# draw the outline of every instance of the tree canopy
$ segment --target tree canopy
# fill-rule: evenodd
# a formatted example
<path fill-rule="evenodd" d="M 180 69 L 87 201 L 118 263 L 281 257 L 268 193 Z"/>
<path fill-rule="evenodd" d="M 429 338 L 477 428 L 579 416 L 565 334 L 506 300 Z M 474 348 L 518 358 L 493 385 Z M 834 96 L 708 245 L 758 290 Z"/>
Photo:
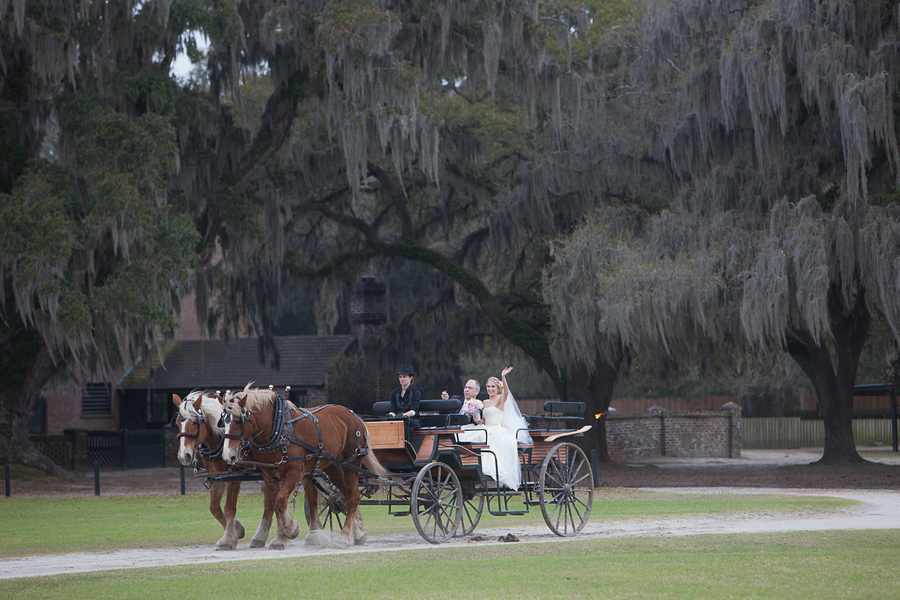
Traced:
<path fill-rule="evenodd" d="M 644 175 L 644 195 L 653 194 L 653 185 L 671 190 L 669 206 L 639 223 L 620 228 L 587 224 L 562 242 L 559 260 L 549 269 L 546 289 L 560 337 L 556 352 L 576 360 L 587 347 L 621 344 L 640 352 L 657 349 L 667 354 L 719 350 L 727 354 L 786 350 L 812 382 L 822 404 L 826 428 L 825 462 L 857 459 L 850 423 L 856 373 L 873 315 L 885 320 L 895 340 L 900 339 L 896 325 L 898 261 L 896 192 L 899 174 L 895 117 L 898 36 L 896 4 L 867 5 L 832 2 L 777 1 L 748 3 L 724 1 L 650 5 L 628 67 L 628 83 L 615 99 L 627 133 L 620 140 L 644 139 L 644 146 L 631 146 L 635 175 Z M 597 327 L 585 331 L 576 328 L 578 306 L 590 306 Z M 587 270 L 594 276 L 589 282 L 572 282 Z"/>
<path fill-rule="evenodd" d="M 201 322 L 211 335 L 239 335 L 249 313 L 266 340 L 286 291 L 308 285 L 322 334 L 337 325 L 343 295 L 359 273 L 397 283 L 382 360 L 419 356 L 429 372 L 458 372 L 459 355 L 490 340 L 489 351 L 501 355 L 514 346 L 548 374 L 563 395 L 604 412 L 618 374 L 631 357 L 713 369 L 753 363 L 753 354 L 787 351 L 808 375 L 827 408 L 829 458 L 852 458 L 847 397 L 873 314 L 897 336 L 900 314 L 893 296 L 898 153 L 893 104 L 897 89 L 897 7 L 832 0 L 638 2 L 357 0 L 334 1 L 163 0 L 61 3 L 57 0 L 0 3 L 3 80 L 0 92 L 0 245 L 8 348 L 18 318 L 54 363 L 128 363 L 157 333 L 171 328 L 180 292 L 196 291 Z M 6 402 L 20 419 L 36 396 L 15 392 Z M 180 53 L 196 63 L 188 78 L 170 72 Z M 595 441 L 606 459 L 602 422 Z"/>

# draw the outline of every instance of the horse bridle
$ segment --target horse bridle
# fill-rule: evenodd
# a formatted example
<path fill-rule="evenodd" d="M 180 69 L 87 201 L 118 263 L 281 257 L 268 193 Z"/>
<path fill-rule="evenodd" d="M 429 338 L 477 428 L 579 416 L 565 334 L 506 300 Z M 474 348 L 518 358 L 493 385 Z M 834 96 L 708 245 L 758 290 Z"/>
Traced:
<path fill-rule="evenodd" d="M 240 406 L 241 430 L 238 434 L 223 432 L 221 435 L 221 446 L 224 451 L 225 439 L 239 442 L 240 454 L 238 460 L 243 460 L 247 453 L 246 443 L 243 439 L 246 423 L 251 422 L 250 413 L 246 408 Z M 226 425 L 230 425 L 236 416 L 229 412 L 227 406 L 222 411 L 220 419 Z M 236 401 L 237 395 L 229 399 L 228 403 Z"/>
<path fill-rule="evenodd" d="M 196 423 L 197 427 L 196 433 L 192 434 L 182 431 L 179 426 L 179 432 L 176 437 L 180 438 L 184 437 L 199 440 L 200 429 L 201 425 L 200 421 L 201 417 L 191 405 L 190 412 L 190 416 L 195 417 L 195 419 L 187 419 L 184 415 L 179 412 L 174 418 L 176 422 L 186 423 L 187 422 Z"/>
<path fill-rule="evenodd" d="M 241 441 L 243 445 L 243 436 L 245 428 L 245 424 L 248 422 L 252 422 L 250 418 L 250 412 L 244 408 L 240 408 L 241 414 L 240 413 L 241 422 L 241 430 L 239 434 L 225 433 L 221 434 L 222 438 L 235 441 Z M 226 409 L 224 409 L 221 414 L 221 420 L 227 425 L 232 423 L 234 416 Z"/>
<path fill-rule="evenodd" d="M 219 444 L 214 448 L 209 448 L 199 441 L 200 431 L 203 425 L 203 417 L 192 406 L 189 411 L 189 415 L 195 418 L 191 419 L 186 418 L 180 413 L 175 416 L 175 420 L 182 422 L 188 422 L 196 424 L 197 428 L 195 433 L 187 433 L 181 430 L 176 436 L 176 438 L 187 438 L 194 439 L 197 449 L 195 453 L 194 463 L 198 457 L 206 459 L 220 456 L 224 446 L 224 438 L 220 437 Z"/>

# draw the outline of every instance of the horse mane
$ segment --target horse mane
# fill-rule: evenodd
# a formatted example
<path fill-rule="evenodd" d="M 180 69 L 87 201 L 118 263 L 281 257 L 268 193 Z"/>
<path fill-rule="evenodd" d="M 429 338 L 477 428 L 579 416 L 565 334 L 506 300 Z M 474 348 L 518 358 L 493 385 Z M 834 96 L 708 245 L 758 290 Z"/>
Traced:
<path fill-rule="evenodd" d="M 219 422 L 222 410 L 222 406 L 213 390 L 195 390 L 186 396 L 179 408 L 179 412 L 184 418 L 189 420 L 193 418 L 193 404 L 202 393 L 202 399 L 200 412 L 203 419 L 209 428 L 214 432 L 220 435 L 224 432 L 224 428 L 219 426 Z"/>
<path fill-rule="evenodd" d="M 254 382 L 249 382 L 242 391 L 234 395 L 241 394 L 246 400 L 245 408 L 250 412 L 256 412 L 271 405 L 275 400 L 276 394 L 273 390 L 254 387 L 251 387 Z M 292 410 L 296 410 L 296 405 L 285 399 L 285 404 Z M 231 407 L 230 403 L 226 403 L 226 407 Z"/>

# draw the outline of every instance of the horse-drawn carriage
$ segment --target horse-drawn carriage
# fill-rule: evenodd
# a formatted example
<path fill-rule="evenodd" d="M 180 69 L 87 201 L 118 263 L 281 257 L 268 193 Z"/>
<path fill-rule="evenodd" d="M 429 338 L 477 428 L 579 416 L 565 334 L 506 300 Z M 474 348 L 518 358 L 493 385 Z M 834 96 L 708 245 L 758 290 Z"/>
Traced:
<path fill-rule="evenodd" d="M 594 485 L 591 466 L 584 452 L 571 441 L 585 432 L 583 403 L 548 402 L 545 406 L 550 415 L 532 419 L 528 432 L 533 443 L 517 444 L 522 480 L 518 491 L 506 488 L 485 473 L 485 461 L 497 461 L 488 444 L 459 441 L 464 431 L 473 432 L 468 416 L 458 414 L 461 400 L 423 400 L 420 405 L 422 428 L 405 440 L 403 420 L 376 416 L 362 418 L 343 407 L 332 405 L 310 410 L 294 408 L 273 390 L 246 390 L 222 399 L 221 453 L 229 468 L 207 460 L 209 471 L 195 471 L 211 486 L 234 485 L 246 480 L 263 480 L 265 514 L 251 545 L 256 547 L 266 542 L 262 530 L 270 525 L 273 511 L 278 515 L 278 535 L 269 546 L 277 549 L 300 532 L 295 521 L 286 511 L 288 500 L 303 489 L 310 537 L 326 529 L 341 532 L 339 545 L 360 544 L 366 540 L 358 505 L 384 505 L 392 516 L 411 516 L 419 535 L 433 544 L 473 533 L 486 509 L 491 515 L 522 515 L 539 506 L 545 523 L 557 536 L 575 535 L 585 527 L 591 513 Z M 189 424 L 195 421 L 198 437 L 203 426 L 213 430 L 208 416 L 204 422 L 201 396 L 190 403 L 178 401 L 184 442 L 199 441 Z M 390 403 L 376 403 L 372 411 L 377 414 L 388 412 Z"/>

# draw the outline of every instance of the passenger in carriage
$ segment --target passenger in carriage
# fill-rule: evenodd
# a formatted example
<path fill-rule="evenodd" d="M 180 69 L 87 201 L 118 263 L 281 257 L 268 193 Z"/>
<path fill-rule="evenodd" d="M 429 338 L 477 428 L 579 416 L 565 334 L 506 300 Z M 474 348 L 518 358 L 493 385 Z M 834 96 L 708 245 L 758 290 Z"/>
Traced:
<path fill-rule="evenodd" d="M 421 398 L 421 392 L 412 385 L 414 374 L 412 366 L 404 363 L 397 372 L 400 386 L 392 392 L 390 397 L 391 409 L 387 416 L 392 417 L 402 417 L 405 421 L 404 425 L 405 437 L 409 441 L 413 432 L 421 428 L 421 423 L 419 419 L 419 409 Z"/>
<path fill-rule="evenodd" d="M 464 402 L 471 399 L 476 399 L 480 391 L 480 383 L 474 379 L 470 379 L 465 385 L 463 395 L 456 395 L 450 396 L 446 387 L 440 396 L 446 400 L 452 398 L 456 398 L 461 400 Z"/>
<path fill-rule="evenodd" d="M 528 425 L 521 413 L 509 388 L 506 378 L 507 374 L 513 370 L 511 366 L 504 369 L 501 375 L 502 381 L 494 377 L 489 378 L 485 386 L 490 398 L 484 401 L 481 424 L 463 426 L 471 430 L 458 435 L 458 441 L 463 442 L 486 443 L 492 453 L 483 453 L 481 463 L 483 472 L 514 491 L 520 486 L 521 478 L 518 443 L 529 444 L 533 442 L 527 431 Z"/>

